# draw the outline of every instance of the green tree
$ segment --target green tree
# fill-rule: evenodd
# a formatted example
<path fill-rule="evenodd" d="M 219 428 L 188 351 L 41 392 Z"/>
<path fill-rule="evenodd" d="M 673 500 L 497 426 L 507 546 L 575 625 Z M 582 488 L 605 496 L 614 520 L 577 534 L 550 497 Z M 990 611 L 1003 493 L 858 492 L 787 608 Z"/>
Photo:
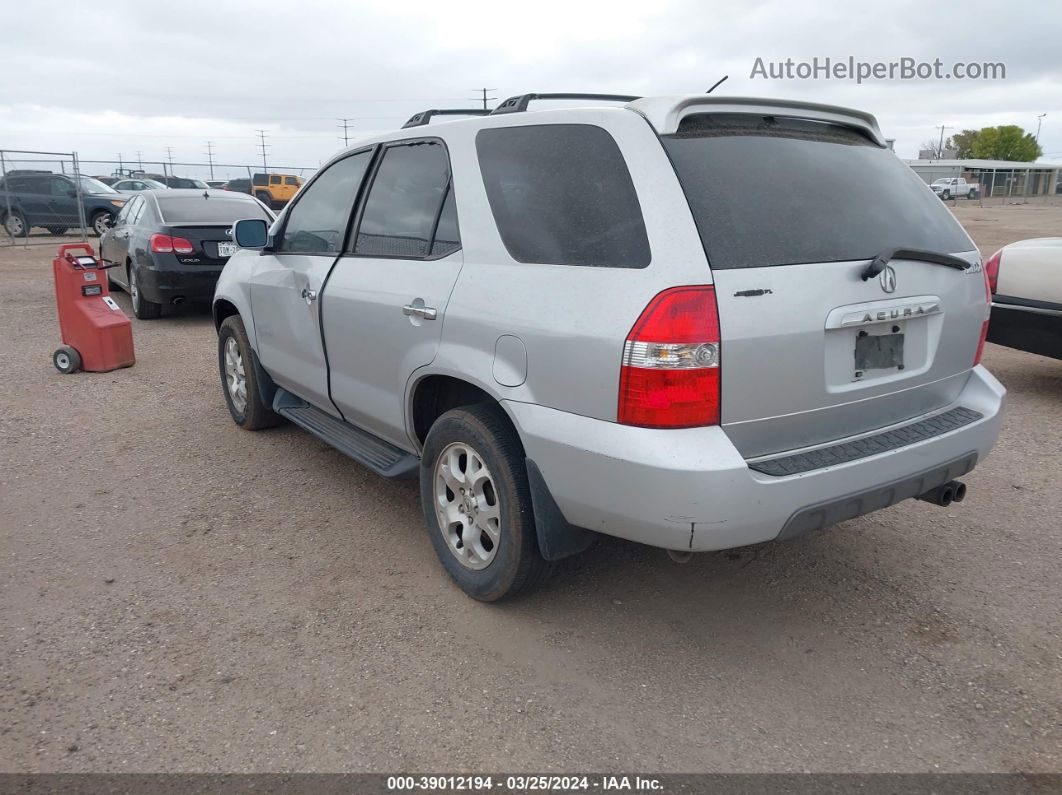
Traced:
<path fill-rule="evenodd" d="M 972 148 L 972 157 L 980 159 L 992 159 L 1029 162 L 1034 161 L 1042 154 L 1042 150 L 1031 133 L 1027 133 L 1016 124 L 984 128 L 977 133 Z"/>
<path fill-rule="evenodd" d="M 979 134 L 979 131 L 967 129 L 952 136 L 951 140 L 957 152 L 957 159 L 967 159 L 975 157 L 973 153 L 975 143 Z"/>

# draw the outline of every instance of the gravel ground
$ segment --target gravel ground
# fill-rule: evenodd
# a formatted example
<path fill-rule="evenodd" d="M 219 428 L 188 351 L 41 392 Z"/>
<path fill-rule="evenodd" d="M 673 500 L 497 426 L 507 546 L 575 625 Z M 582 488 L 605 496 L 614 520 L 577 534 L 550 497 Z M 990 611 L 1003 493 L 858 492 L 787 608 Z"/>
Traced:
<path fill-rule="evenodd" d="M 382 480 L 291 425 L 255 435 L 238 430 L 226 413 L 216 374 L 213 329 L 207 313 L 192 309 L 156 322 L 134 322 L 138 364 L 109 374 L 58 375 L 49 362 L 57 337 L 47 248 L 0 249 L 0 502 L 0 771 L 390 771 L 394 770 L 899 771 L 1059 771 L 1062 745 L 1060 482 L 1062 478 L 1062 363 L 989 345 L 985 362 L 1011 391 L 1003 433 L 995 453 L 970 475 L 967 502 L 944 510 L 911 501 L 798 541 L 697 556 L 681 567 L 659 551 L 608 539 L 563 565 L 543 593 L 493 607 L 465 598 L 445 577 L 424 534 L 414 485 Z M 964 207 L 955 210 L 987 254 L 1004 242 L 1062 230 L 1062 207 Z"/>

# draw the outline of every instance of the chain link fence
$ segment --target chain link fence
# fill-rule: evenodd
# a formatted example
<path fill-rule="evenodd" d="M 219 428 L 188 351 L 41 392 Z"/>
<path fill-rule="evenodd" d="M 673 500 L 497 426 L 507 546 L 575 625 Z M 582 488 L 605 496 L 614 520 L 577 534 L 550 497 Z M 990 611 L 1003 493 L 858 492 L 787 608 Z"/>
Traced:
<path fill-rule="evenodd" d="M 76 153 L 0 150 L 0 245 L 56 244 L 57 237 L 84 241 L 93 231 L 93 222 L 103 228 L 101 218 L 116 215 L 121 205 L 108 205 L 105 200 L 89 202 L 88 197 L 95 187 L 82 176 Z"/>
<path fill-rule="evenodd" d="M 133 192 L 157 187 L 156 183 L 172 188 L 228 187 L 254 196 L 256 185 L 267 186 L 271 176 L 310 178 L 317 167 L 262 165 L 138 160 L 81 160 L 76 152 L 63 153 L 9 150 L 0 150 L 0 245 L 34 245 L 86 239 L 101 235 Z"/>

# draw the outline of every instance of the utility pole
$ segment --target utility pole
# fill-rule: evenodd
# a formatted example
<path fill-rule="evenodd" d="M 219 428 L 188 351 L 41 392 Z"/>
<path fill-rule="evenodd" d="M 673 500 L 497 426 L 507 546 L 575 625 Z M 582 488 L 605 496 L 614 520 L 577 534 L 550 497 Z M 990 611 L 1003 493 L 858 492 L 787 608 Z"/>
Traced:
<path fill-rule="evenodd" d="M 1037 131 L 1035 137 L 1035 141 L 1038 145 L 1038 140 L 1041 129 L 1042 119 L 1048 114 L 1044 113 L 1037 116 L 1038 122 Z"/>
<path fill-rule="evenodd" d="M 945 129 L 954 129 L 943 124 L 939 126 L 941 131 L 940 137 L 940 141 L 938 145 L 937 155 L 937 159 L 942 159 L 943 140 L 944 134 Z"/>
<path fill-rule="evenodd" d="M 210 174 L 210 179 L 213 180 L 214 178 L 213 153 L 213 145 L 211 141 L 205 141 L 207 149 L 206 153 L 205 153 L 208 159 Z"/>
<path fill-rule="evenodd" d="M 485 88 L 475 89 L 475 90 L 481 93 L 481 97 L 475 98 L 475 101 L 482 101 L 483 109 L 488 110 L 488 100 L 492 101 L 497 99 L 497 97 L 487 97 L 488 92 L 498 90 L 495 88 Z"/>
<path fill-rule="evenodd" d="M 119 164 L 118 175 L 120 176 L 124 176 L 124 171 L 123 156 L 121 152 L 118 152 L 118 159 Z"/>
<path fill-rule="evenodd" d="M 341 123 L 338 125 L 343 130 L 343 134 L 342 138 L 344 143 L 344 147 L 349 146 L 349 137 L 348 130 L 350 123 L 355 119 L 345 118 L 340 118 L 336 120 Z"/>
<path fill-rule="evenodd" d="M 172 176 L 173 174 L 172 148 L 173 147 L 167 146 L 167 159 L 169 166 L 169 175 Z"/>
<path fill-rule="evenodd" d="M 138 163 L 139 169 L 142 173 L 143 169 L 142 153 L 139 149 L 136 154 Z"/>
<path fill-rule="evenodd" d="M 257 131 L 260 141 L 258 145 L 261 150 L 263 166 L 263 172 L 268 173 L 267 162 L 267 155 L 266 151 L 268 146 L 271 146 L 266 143 L 266 137 L 268 130 L 259 129 Z"/>

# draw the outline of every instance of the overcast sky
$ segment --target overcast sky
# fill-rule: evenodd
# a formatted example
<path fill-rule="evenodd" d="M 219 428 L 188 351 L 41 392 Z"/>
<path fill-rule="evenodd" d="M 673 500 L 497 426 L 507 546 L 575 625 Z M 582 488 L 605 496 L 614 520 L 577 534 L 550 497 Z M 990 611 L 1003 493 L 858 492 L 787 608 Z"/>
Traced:
<path fill-rule="evenodd" d="M 920 143 L 939 137 L 938 125 L 961 128 L 1015 123 L 1035 133 L 1038 114 L 1047 113 L 1040 137 L 1045 160 L 1062 163 L 1062 4 L 1051 2 L 911 2 L 837 3 L 821 1 L 704 3 L 693 0 L 610 1 L 541 0 L 525 3 L 405 0 L 397 2 L 179 0 L 175 2 L 84 3 L 39 1 L 17 14 L 5 14 L 0 63 L 0 149 L 77 150 L 82 158 L 164 159 L 169 145 L 175 162 L 204 162 L 207 140 L 213 141 L 216 162 L 260 164 L 255 129 L 267 129 L 269 166 L 315 166 L 342 146 L 336 118 L 352 117 L 355 135 L 391 129 L 424 108 L 466 106 L 483 85 L 499 98 L 532 91 L 586 91 L 639 94 L 701 93 L 725 73 L 731 77 L 717 93 L 811 99 L 872 111 L 902 157 L 916 157 Z M 1005 62 L 1007 79 L 854 82 L 834 80 L 762 80 L 749 78 L 757 57 L 766 61 L 809 60 L 814 57 L 888 62 L 906 56 L 925 61 Z M 110 167 L 86 165 L 86 173 L 109 173 Z"/>

